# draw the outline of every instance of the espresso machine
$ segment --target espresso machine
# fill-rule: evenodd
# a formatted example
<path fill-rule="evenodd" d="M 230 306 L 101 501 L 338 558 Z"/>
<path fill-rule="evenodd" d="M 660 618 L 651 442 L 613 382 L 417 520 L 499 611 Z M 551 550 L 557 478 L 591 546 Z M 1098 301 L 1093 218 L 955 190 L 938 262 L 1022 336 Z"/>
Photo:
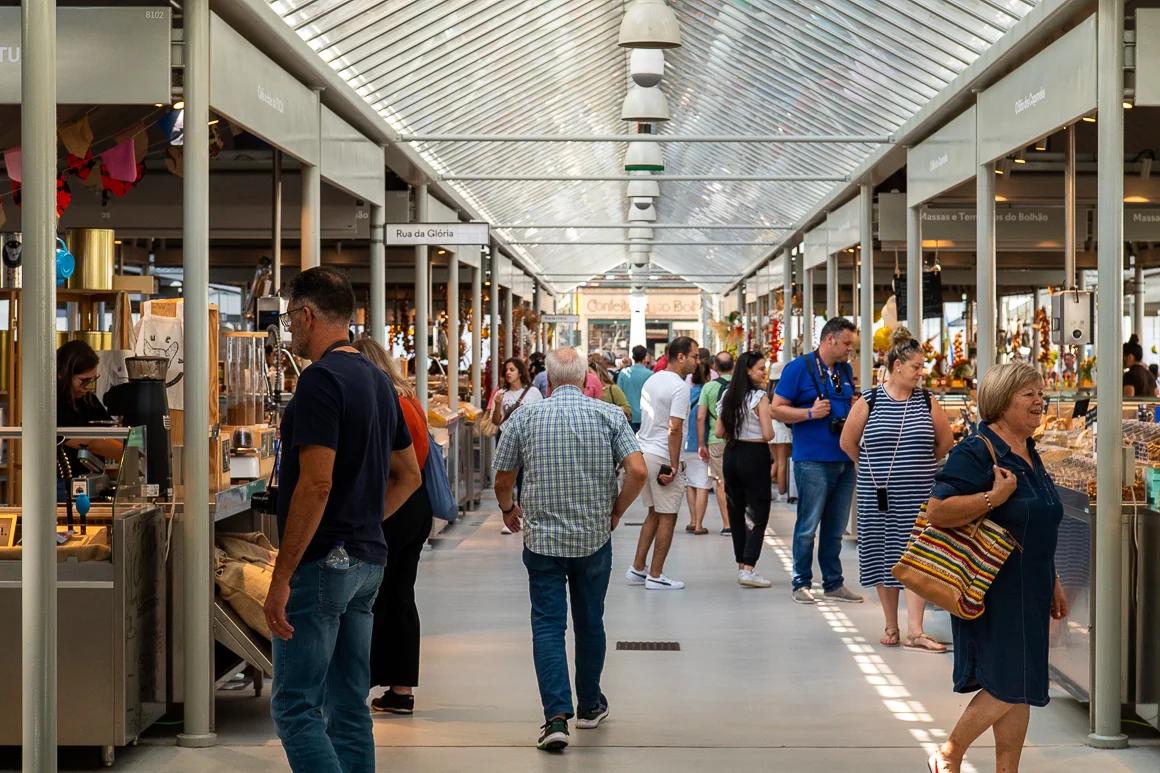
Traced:
<path fill-rule="evenodd" d="M 131 357 L 125 359 L 128 382 L 111 387 L 103 399 L 111 415 L 122 417 L 125 426 L 144 426 L 146 430 L 146 482 L 152 486 L 156 486 L 157 496 L 170 500 L 174 494 L 171 469 L 170 424 L 165 378 L 169 361 L 163 357 Z"/>

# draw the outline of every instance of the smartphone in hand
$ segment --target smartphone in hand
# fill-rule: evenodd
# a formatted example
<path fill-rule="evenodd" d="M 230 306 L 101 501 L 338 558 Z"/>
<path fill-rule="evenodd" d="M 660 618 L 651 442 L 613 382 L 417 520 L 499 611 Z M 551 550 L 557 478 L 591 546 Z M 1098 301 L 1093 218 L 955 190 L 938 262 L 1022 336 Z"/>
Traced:
<path fill-rule="evenodd" d="M 661 476 L 665 476 L 672 475 L 673 472 L 671 466 L 666 464 L 662 464 L 659 469 L 658 477 L 657 480 L 658 484 L 663 486 L 668 485 L 661 481 Z"/>

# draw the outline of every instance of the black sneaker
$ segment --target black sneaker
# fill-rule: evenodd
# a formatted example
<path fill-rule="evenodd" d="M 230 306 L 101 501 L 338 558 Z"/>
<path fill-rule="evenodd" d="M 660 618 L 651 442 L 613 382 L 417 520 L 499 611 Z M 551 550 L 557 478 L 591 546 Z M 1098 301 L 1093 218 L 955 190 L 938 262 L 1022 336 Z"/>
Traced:
<path fill-rule="evenodd" d="M 602 697 L 601 702 L 598 706 L 588 710 L 580 710 L 577 714 L 576 727 L 579 729 L 596 729 L 609 715 L 609 709 L 607 700 Z"/>
<path fill-rule="evenodd" d="M 567 720 L 562 717 L 556 717 L 545 723 L 542 727 L 542 733 L 536 746 L 541 750 L 551 752 L 559 752 L 566 748 L 569 742 L 569 733 Z"/>
<path fill-rule="evenodd" d="M 372 710 L 376 712 L 409 715 L 414 713 L 414 696 L 398 694 L 388 689 L 380 698 L 372 700 L 371 705 Z"/>
<path fill-rule="evenodd" d="M 725 536 L 727 536 L 731 535 L 731 528 L 727 527 L 720 529 L 720 535 Z"/>

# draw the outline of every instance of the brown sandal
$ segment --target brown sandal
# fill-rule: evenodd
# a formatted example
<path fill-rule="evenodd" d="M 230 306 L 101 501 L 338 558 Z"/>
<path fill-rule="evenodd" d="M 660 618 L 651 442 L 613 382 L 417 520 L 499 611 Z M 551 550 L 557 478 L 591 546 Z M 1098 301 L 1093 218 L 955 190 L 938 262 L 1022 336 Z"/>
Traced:
<path fill-rule="evenodd" d="M 880 640 L 880 644 L 889 647 L 897 647 L 900 643 L 900 630 L 897 628 L 886 627 L 884 630 L 885 635 Z"/>
<path fill-rule="evenodd" d="M 696 535 L 706 535 L 710 532 L 705 528 L 700 528 L 696 529 L 692 532 Z"/>
<path fill-rule="evenodd" d="M 903 646 L 907 650 L 933 654 L 944 654 L 948 652 L 948 648 L 942 643 L 925 633 L 916 635 L 908 636 Z"/>

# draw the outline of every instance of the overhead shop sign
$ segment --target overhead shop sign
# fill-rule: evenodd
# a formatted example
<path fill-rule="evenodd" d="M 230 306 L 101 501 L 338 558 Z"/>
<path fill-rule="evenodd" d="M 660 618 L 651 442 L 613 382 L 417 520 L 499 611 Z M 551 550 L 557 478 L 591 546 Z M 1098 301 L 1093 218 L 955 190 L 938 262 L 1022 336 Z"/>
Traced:
<path fill-rule="evenodd" d="M 169 103 L 171 99 L 171 8 L 117 7 L 62 7 L 57 10 L 57 102 L 61 104 L 100 104 L 111 105 Z M 19 104 L 21 100 L 21 62 L 22 58 L 21 7 L 0 7 L 0 104 Z"/>
<path fill-rule="evenodd" d="M 387 246 L 476 246 L 488 244 L 490 236 L 488 223 L 405 223 L 403 224 L 387 224 L 385 232 L 385 241 Z"/>
<path fill-rule="evenodd" d="M 804 269 L 811 269 L 826 263 L 829 254 L 827 225 L 823 223 L 805 234 L 803 240 L 804 262 Z"/>
<path fill-rule="evenodd" d="M 978 165 L 976 147 L 976 107 L 972 106 L 922 142 L 907 151 L 907 189 L 906 198 L 908 206 L 918 206 L 975 176 Z"/>
<path fill-rule="evenodd" d="M 903 193 L 880 193 L 877 198 L 877 234 L 880 241 L 884 243 L 890 243 L 905 242 L 906 238 L 907 194 Z"/>
<path fill-rule="evenodd" d="M 371 141 L 344 121 L 336 114 L 324 106 L 321 110 L 321 123 L 322 139 L 320 172 L 323 178 L 352 195 L 382 207 L 385 199 L 385 159 L 382 147 Z"/>
<path fill-rule="evenodd" d="M 1160 209 L 1154 208 L 1125 208 L 1123 236 L 1125 241 L 1138 242 L 1160 242 Z"/>
<path fill-rule="evenodd" d="M 211 14 L 211 73 L 210 105 L 212 110 L 305 163 L 316 166 L 320 164 L 320 119 L 318 95 L 289 74 L 215 14 Z"/>
<path fill-rule="evenodd" d="M 978 100 L 978 140 L 977 159 L 979 164 L 987 163 L 1028 145 L 1038 139 L 1076 121 L 1096 108 L 1097 91 L 1096 70 L 1096 17 L 1092 15 L 1010 74 L 980 94 Z"/>
<path fill-rule="evenodd" d="M 828 215 L 826 222 L 826 229 L 828 233 L 828 255 L 855 246 L 861 242 L 861 227 L 860 197 L 856 197 Z"/>
<path fill-rule="evenodd" d="M 1063 246 L 1065 213 L 1062 206 L 1021 206 L 997 208 L 995 216 L 996 238 L 998 246 L 1011 245 L 1026 249 L 1059 249 Z M 928 248 L 949 248 L 965 246 L 974 247 L 977 235 L 977 214 L 975 208 L 944 208 L 926 207 L 921 212 L 923 247 Z M 1077 243 L 1086 241 L 1086 216 L 1076 216 Z"/>

